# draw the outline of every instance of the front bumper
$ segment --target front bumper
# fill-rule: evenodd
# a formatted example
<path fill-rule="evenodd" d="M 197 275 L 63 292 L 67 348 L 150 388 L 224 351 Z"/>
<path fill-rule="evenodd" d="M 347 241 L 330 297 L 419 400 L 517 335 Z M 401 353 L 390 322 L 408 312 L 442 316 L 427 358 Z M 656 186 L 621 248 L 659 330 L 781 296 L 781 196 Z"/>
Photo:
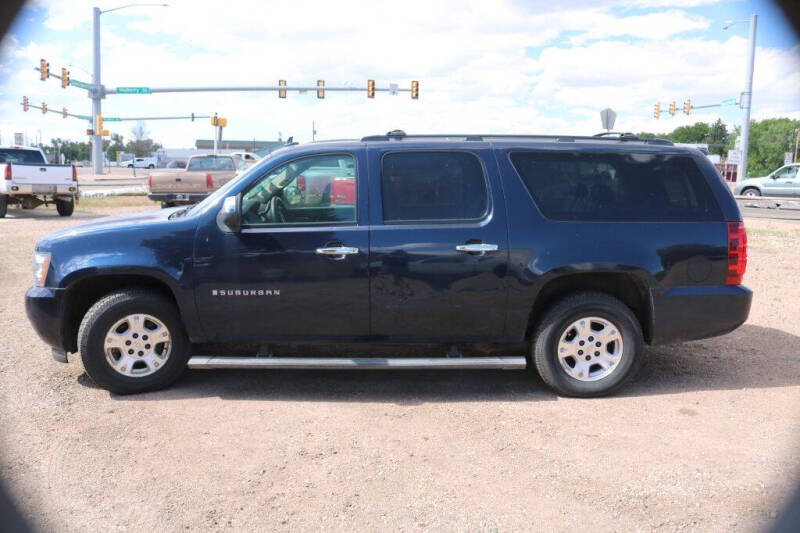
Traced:
<path fill-rule="evenodd" d="M 206 193 L 149 193 L 148 198 L 153 201 L 170 202 L 176 202 L 195 203 L 204 199 L 209 195 Z"/>
<path fill-rule="evenodd" d="M 722 335 L 734 330 L 747 320 L 752 300 L 752 291 L 744 286 L 704 286 L 676 287 L 659 296 L 653 297 L 653 317 L 652 344 L 661 344 L 702 339 Z"/>
<path fill-rule="evenodd" d="M 63 335 L 63 315 L 62 304 L 66 289 L 32 287 L 26 292 L 25 299 L 26 314 L 34 329 L 43 341 L 55 349 L 66 351 Z"/>

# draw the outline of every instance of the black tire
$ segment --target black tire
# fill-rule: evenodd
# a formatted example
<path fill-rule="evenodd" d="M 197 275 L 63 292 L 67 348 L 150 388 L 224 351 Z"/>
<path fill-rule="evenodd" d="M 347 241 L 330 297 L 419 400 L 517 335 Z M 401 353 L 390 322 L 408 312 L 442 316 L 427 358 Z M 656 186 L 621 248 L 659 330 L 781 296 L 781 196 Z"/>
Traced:
<path fill-rule="evenodd" d="M 63 217 L 72 215 L 74 210 L 74 199 L 66 200 L 57 199 L 55 202 L 57 211 L 59 215 Z"/>
<path fill-rule="evenodd" d="M 162 201 L 161 204 L 161 209 L 174 207 L 175 204 L 171 202 L 167 201 Z"/>
<path fill-rule="evenodd" d="M 91 307 L 82 320 L 78 334 L 78 345 L 84 367 L 88 375 L 101 387 L 117 394 L 129 394 L 157 390 L 167 387 L 179 378 L 184 371 L 190 355 L 190 344 L 176 307 L 173 302 L 158 294 L 150 291 L 134 289 L 127 289 L 112 293 L 102 298 Z M 104 346 L 105 338 L 111 327 L 118 321 L 129 315 L 145 313 L 161 321 L 169 331 L 171 347 L 169 355 L 161 368 L 146 376 L 135 377 L 127 376 L 115 370 L 107 361 Z"/>
<path fill-rule="evenodd" d="M 152 164 L 151 164 L 146 168 L 150 169 L 154 169 L 156 167 Z"/>
<path fill-rule="evenodd" d="M 761 196 L 761 193 L 757 188 L 751 187 L 747 188 L 745 188 L 742 192 L 743 197 L 744 196 L 752 196 L 756 197 Z"/>
<path fill-rule="evenodd" d="M 628 380 L 634 376 L 640 367 L 644 356 L 642 331 L 639 322 L 630 309 L 624 303 L 609 295 L 597 292 L 582 292 L 570 295 L 559 301 L 545 313 L 540 321 L 532 343 L 531 358 L 539 374 L 546 384 L 561 395 L 580 397 L 596 397 L 609 394 L 618 389 Z M 569 326 L 582 317 L 597 317 L 609 321 L 622 335 L 622 349 L 619 360 L 613 370 L 606 376 L 594 381 L 583 381 L 568 374 L 562 366 L 557 353 L 557 348 L 562 335 L 566 333 Z M 601 369 L 590 362 L 591 368 Z"/>
<path fill-rule="evenodd" d="M 0 218 L 4 218 L 7 212 L 8 200 L 8 196 L 3 194 L 0 194 Z"/>

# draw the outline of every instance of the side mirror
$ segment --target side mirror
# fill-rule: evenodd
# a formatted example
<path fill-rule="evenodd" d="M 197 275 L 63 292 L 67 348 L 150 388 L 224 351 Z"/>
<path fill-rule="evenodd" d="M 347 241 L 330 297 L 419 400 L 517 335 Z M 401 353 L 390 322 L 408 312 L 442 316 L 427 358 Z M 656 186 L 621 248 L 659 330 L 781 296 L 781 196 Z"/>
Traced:
<path fill-rule="evenodd" d="M 228 231 L 233 232 L 238 232 L 241 226 L 240 195 L 226 197 L 224 200 L 221 208 L 217 216 L 217 221 L 219 225 L 223 227 Z"/>

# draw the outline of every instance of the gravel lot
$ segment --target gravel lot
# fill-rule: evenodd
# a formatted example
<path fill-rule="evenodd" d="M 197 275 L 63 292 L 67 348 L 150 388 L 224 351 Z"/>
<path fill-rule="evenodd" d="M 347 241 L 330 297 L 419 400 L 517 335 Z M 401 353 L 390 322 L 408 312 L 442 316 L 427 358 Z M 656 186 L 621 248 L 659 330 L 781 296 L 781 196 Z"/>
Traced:
<path fill-rule="evenodd" d="M 31 282 L 31 259 L 35 240 L 44 233 L 104 214 L 142 209 L 139 199 L 82 201 L 72 218 L 60 219 L 53 209 L 11 210 L 0 225 L 0 475 L 31 523 L 45 530 L 143 530 L 226 529 L 249 530 L 575 530 L 752 531 L 769 527 L 800 473 L 800 223 L 760 219 L 748 219 L 750 263 L 745 282 L 756 291 L 749 323 L 722 338 L 646 350 L 650 358 L 633 385 L 614 397 L 596 400 L 562 399 L 551 394 L 537 377 L 513 371 L 411 372 L 192 371 L 169 391 L 119 398 L 93 386 L 76 358 L 68 366 L 54 362 L 26 320 L 22 296 Z"/>

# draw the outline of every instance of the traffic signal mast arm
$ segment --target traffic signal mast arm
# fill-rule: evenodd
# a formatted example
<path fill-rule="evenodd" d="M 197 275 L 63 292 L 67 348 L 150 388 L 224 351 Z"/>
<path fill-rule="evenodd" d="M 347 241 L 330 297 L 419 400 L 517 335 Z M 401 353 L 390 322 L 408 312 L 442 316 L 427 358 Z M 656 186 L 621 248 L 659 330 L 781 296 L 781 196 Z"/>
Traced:
<path fill-rule="evenodd" d="M 284 86 L 279 85 L 259 86 L 222 86 L 200 87 L 149 87 L 148 94 L 163 93 L 190 92 L 269 92 L 289 91 L 315 93 L 319 90 L 326 92 L 368 92 L 367 86 L 362 87 L 346 86 L 320 86 L 316 85 L 300 85 L 292 86 L 288 85 Z M 394 92 L 392 91 L 412 93 L 412 87 L 405 88 L 379 87 L 375 86 L 373 90 L 376 92 Z M 104 91 L 104 95 L 121 94 L 136 94 L 134 93 L 118 93 L 116 87 L 107 87 Z"/>

